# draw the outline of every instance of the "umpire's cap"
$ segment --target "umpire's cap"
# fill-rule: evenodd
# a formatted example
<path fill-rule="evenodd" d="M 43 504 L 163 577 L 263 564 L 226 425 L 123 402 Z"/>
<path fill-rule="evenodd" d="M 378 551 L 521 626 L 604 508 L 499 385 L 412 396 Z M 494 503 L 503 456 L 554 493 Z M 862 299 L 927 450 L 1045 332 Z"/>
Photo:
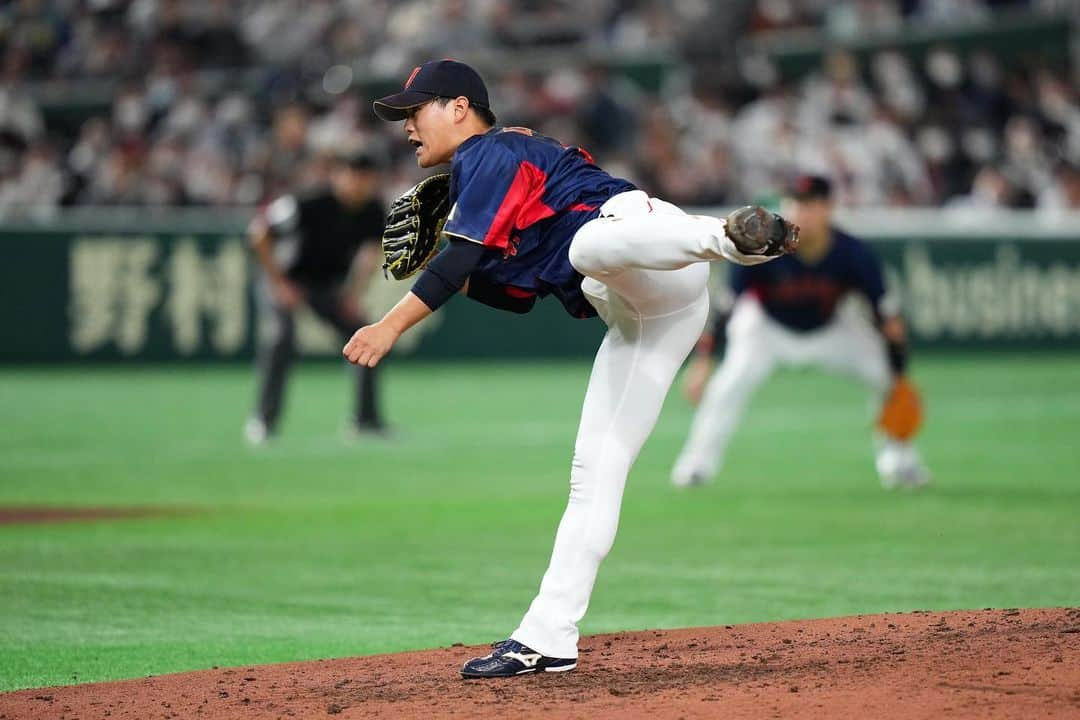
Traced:
<path fill-rule="evenodd" d="M 832 182 L 822 175 L 804 174 L 796 177 L 787 192 L 787 196 L 797 200 L 828 200 L 832 194 Z"/>
<path fill-rule="evenodd" d="M 466 64 L 448 59 L 430 61 L 414 69 L 405 83 L 401 92 L 381 98 L 373 103 L 375 115 L 386 121 L 398 121 L 406 118 L 409 110 L 424 104 L 438 97 L 454 98 L 464 96 L 475 106 L 490 108 L 487 89 L 482 79 L 475 69 Z"/>
<path fill-rule="evenodd" d="M 331 153 L 331 158 L 336 165 L 356 171 L 374 171 L 380 168 L 380 159 L 374 152 L 367 148 L 346 146 L 338 149 Z"/>

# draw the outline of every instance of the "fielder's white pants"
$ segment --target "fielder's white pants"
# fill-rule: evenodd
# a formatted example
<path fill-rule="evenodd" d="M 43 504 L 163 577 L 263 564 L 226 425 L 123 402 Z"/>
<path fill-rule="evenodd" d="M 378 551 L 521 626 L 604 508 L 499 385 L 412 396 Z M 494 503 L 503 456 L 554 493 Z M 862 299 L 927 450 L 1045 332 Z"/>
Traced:
<path fill-rule="evenodd" d="M 816 366 L 828 371 L 857 378 L 872 391 L 875 410 L 880 407 L 893 382 L 884 339 L 855 303 L 842 303 L 832 321 L 821 329 L 799 334 L 771 319 L 753 295 L 742 295 L 736 302 L 727 326 L 727 345 L 723 361 L 708 382 L 693 421 L 688 439 L 674 466 L 671 478 L 676 485 L 690 484 L 692 478 L 709 479 L 719 469 L 730 438 L 753 392 L 779 366 Z M 909 463 L 922 463 L 911 444 L 879 439 L 878 454 L 887 453 Z"/>
<path fill-rule="evenodd" d="M 680 367 L 702 331 L 708 311 L 708 266 L 702 262 L 732 255 L 722 219 L 688 216 L 675 206 L 635 191 L 614 196 L 601 208 L 601 217 L 583 226 L 570 246 L 570 261 L 585 277 L 581 288 L 609 328 L 594 361 L 583 407 L 570 476 L 570 499 L 557 531 L 551 559 L 537 595 L 512 638 L 549 657 L 577 658 L 578 623 L 585 614 L 599 567 L 614 542 L 626 477 L 658 417 L 666 395 Z"/>

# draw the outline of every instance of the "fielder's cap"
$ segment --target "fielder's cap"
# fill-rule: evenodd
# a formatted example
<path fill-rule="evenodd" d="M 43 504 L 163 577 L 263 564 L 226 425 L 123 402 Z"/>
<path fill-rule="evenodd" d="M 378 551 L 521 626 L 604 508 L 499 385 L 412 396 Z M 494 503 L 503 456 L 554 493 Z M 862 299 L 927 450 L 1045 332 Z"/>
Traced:
<path fill-rule="evenodd" d="M 466 64 L 448 59 L 430 61 L 414 69 L 405 83 L 401 92 L 376 100 L 373 104 L 376 115 L 385 121 L 397 121 L 405 119 L 409 110 L 424 104 L 437 97 L 454 98 L 464 96 L 474 105 L 489 108 L 488 92 L 482 79 L 475 69 Z"/>
<path fill-rule="evenodd" d="M 805 174 L 796 177 L 788 192 L 788 196 L 798 200 L 829 199 L 832 193 L 832 184 L 828 178 L 820 175 Z"/>

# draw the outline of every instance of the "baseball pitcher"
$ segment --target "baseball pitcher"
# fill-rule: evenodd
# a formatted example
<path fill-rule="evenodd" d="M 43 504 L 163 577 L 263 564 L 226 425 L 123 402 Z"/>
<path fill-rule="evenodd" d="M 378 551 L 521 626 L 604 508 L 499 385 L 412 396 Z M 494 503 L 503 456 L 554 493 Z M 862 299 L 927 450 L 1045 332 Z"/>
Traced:
<path fill-rule="evenodd" d="M 425 179 L 392 205 L 383 241 L 387 269 L 400 279 L 424 267 L 410 292 L 379 321 L 357 331 L 342 350 L 352 363 L 374 367 L 402 333 L 459 293 L 494 307 L 518 313 L 528 312 L 540 298 L 553 295 L 573 318 L 600 317 L 609 327 L 596 357 L 583 406 L 570 475 L 570 497 L 538 595 L 511 638 L 496 644 L 491 654 L 468 661 L 460 672 L 467 678 L 503 677 L 535 672 L 564 672 L 576 667 L 578 631 L 601 562 L 614 541 L 625 481 L 629 470 L 656 421 L 668 389 L 703 328 L 708 310 L 706 262 L 724 259 L 741 264 L 759 264 L 795 249 L 798 228 L 759 207 L 741 208 L 724 219 L 690 215 L 602 171 L 586 152 L 520 128 L 497 128 L 483 80 L 471 66 L 440 59 L 415 68 L 402 91 L 375 102 L 375 111 L 383 120 L 400 121 L 423 169 L 450 162 L 450 174 Z M 446 246 L 435 254 L 441 238 Z"/>

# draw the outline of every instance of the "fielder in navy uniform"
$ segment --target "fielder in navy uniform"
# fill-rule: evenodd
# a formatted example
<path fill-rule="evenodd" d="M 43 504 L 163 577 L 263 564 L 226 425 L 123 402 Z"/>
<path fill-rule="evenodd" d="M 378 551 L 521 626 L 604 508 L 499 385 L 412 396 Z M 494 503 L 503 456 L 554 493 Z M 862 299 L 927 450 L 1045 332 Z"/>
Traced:
<path fill-rule="evenodd" d="M 672 472 L 672 482 L 677 486 L 697 485 L 709 481 L 718 470 L 730 438 L 754 390 L 779 366 L 813 366 L 857 378 L 872 391 L 879 405 L 906 371 L 907 355 L 905 327 L 896 300 L 887 293 L 881 262 L 866 244 L 833 226 L 830 182 L 822 176 L 804 176 L 796 180 L 781 210 L 800 226 L 800 244 L 795 253 L 763 266 L 730 268 L 730 294 L 734 301 L 729 313 L 719 313 L 713 335 L 703 335 L 699 353 L 688 372 L 686 393 L 698 406 L 689 436 Z M 929 474 L 911 441 L 875 435 L 877 472 L 884 487 L 919 486 L 929 482 Z M 720 367 L 713 373 L 710 350 L 714 339 L 726 336 L 726 350 Z"/>
<path fill-rule="evenodd" d="M 513 312 L 528 312 L 540 298 L 553 295 L 573 318 L 600 317 L 609 328 L 596 357 L 584 402 L 570 475 L 570 498 L 539 593 L 511 638 L 497 644 L 491 654 L 468 661 L 460 671 L 464 677 L 497 677 L 572 670 L 577 664 L 578 622 L 585 612 L 599 567 L 614 541 L 624 485 L 629 470 L 656 421 L 668 389 L 703 328 L 708 310 L 706 261 L 726 259 L 738 263 L 760 263 L 795 247 L 798 229 L 759 208 L 745 208 L 724 219 L 690 215 L 599 169 L 585 152 L 520 128 L 497 128 L 484 83 L 472 67 L 450 60 L 428 62 L 414 70 L 403 91 L 375 102 L 375 112 L 384 120 L 401 122 L 422 168 L 451 163 L 450 212 L 444 231 L 449 243 L 421 273 L 411 292 L 380 321 L 357 331 L 342 352 L 353 363 L 374 367 L 401 334 L 460 292 L 482 303 Z"/>
<path fill-rule="evenodd" d="M 261 445 L 276 433 L 283 407 L 284 394 L 295 351 L 295 311 L 303 304 L 347 338 L 364 322 L 359 301 L 382 258 L 379 243 L 386 212 L 377 194 L 379 174 L 375 157 L 366 151 L 347 151 L 334 157 L 330 185 L 301 195 L 284 195 L 273 202 L 250 223 L 249 238 L 263 273 L 256 293 L 259 309 L 271 331 L 268 338 L 261 339 L 257 354 L 257 403 L 244 428 L 246 438 L 252 445 Z M 379 411 L 375 369 L 357 368 L 351 432 L 381 436 L 386 432 Z"/>

